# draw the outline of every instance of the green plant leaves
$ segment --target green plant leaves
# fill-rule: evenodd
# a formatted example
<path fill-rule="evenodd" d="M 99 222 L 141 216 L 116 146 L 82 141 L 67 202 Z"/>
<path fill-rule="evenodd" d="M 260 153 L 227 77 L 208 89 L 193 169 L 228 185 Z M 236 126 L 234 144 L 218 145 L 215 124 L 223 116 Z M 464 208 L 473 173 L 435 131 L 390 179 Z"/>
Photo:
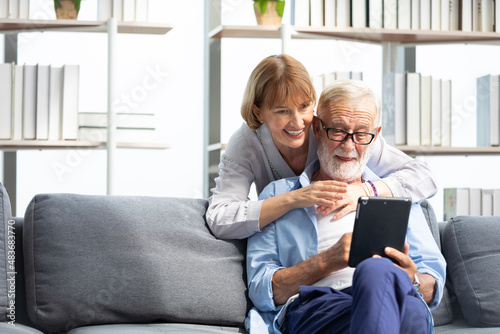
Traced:
<path fill-rule="evenodd" d="M 267 6 L 269 1 L 275 1 L 276 3 L 276 11 L 280 17 L 283 17 L 285 5 L 285 0 L 254 0 L 257 5 L 257 9 L 263 14 L 267 11 Z"/>

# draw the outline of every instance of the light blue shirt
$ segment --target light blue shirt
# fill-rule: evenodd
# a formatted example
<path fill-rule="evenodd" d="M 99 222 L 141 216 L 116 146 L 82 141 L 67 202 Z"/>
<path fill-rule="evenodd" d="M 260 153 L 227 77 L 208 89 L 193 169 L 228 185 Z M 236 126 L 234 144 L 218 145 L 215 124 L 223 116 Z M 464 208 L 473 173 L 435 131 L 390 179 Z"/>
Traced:
<path fill-rule="evenodd" d="M 251 309 L 246 320 L 247 331 L 258 333 L 281 333 L 278 317 L 283 305 L 275 305 L 273 300 L 272 281 L 273 274 L 280 269 L 291 267 L 317 254 L 318 246 L 316 207 L 312 206 L 307 208 L 292 210 L 264 228 L 260 233 L 256 233 L 248 239 L 247 252 L 247 269 L 249 296 L 255 307 Z M 435 297 L 429 309 L 430 324 L 429 333 L 433 333 L 433 323 L 430 310 L 436 307 L 442 298 L 445 279 L 445 260 L 435 242 L 419 204 L 414 203 L 411 208 L 406 241 L 410 246 L 409 255 L 415 263 L 420 273 L 426 273 L 432 275 L 436 280 L 436 292 Z M 264 199 L 311 185 L 311 177 L 319 168 L 319 161 L 315 160 L 300 176 L 283 179 L 270 183 L 262 192 L 259 199 Z M 374 181 L 380 179 L 366 167 L 362 179 Z"/>

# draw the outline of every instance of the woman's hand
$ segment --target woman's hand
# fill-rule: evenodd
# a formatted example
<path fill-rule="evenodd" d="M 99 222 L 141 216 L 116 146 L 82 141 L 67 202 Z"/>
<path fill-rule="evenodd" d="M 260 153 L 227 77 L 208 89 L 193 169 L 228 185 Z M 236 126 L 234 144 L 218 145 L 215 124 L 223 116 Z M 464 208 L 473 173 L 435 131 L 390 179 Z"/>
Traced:
<path fill-rule="evenodd" d="M 309 186 L 295 190 L 289 193 L 294 197 L 294 200 L 296 204 L 295 208 L 305 208 L 314 205 L 318 206 L 318 212 L 321 212 L 319 208 L 332 208 L 337 201 L 344 199 L 348 192 L 348 187 L 347 183 L 330 180 L 328 181 L 318 181 Z"/>
<path fill-rule="evenodd" d="M 318 212 L 321 212 L 324 216 L 336 210 L 339 210 L 334 215 L 333 219 L 338 219 L 342 217 L 351 212 L 356 210 L 358 198 L 362 196 L 367 196 L 360 184 L 352 184 L 347 186 L 347 192 L 343 194 L 343 198 L 337 200 L 329 205 L 324 205 L 318 206 Z"/>
<path fill-rule="evenodd" d="M 291 210 L 298 208 L 304 208 L 316 205 L 325 208 L 331 208 L 337 200 L 341 200 L 346 196 L 348 187 L 347 183 L 329 180 L 327 181 L 318 181 L 309 186 L 268 198 L 263 201 L 259 218 L 259 227 L 262 228 Z"/>

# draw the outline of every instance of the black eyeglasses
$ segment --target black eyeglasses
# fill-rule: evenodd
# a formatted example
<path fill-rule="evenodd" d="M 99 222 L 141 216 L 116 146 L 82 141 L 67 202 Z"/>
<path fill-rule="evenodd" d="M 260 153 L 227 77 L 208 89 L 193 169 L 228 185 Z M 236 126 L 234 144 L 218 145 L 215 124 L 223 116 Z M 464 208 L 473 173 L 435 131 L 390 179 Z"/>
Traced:
<path fill-rule="evenodd" d="M 326 128 L 324 125 L 322 120 L 320 119 L 322 126 L 326 133 L 328 139 L 334 141 L 338 142 L 342 142 L 346 141 L 350 136 L 355 144 L 364 145 L 368 145 L 372 142 L 375 135 L 374 133 L 362 132 L 358 132 L 350 133 L 344 130 L 336 128 Z"/>

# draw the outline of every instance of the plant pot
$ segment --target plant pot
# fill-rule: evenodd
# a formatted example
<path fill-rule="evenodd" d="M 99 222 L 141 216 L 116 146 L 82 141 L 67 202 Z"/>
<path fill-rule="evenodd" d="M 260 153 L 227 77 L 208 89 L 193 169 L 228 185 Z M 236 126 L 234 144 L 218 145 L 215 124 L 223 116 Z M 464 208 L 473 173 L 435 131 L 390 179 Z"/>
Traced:
<path fill-rule="evenodd" d="M 277 13 L 276 8 L 276 1 L 269 1 L 267 4 L 267 9 L 265 13 L 263 14 L 260 12 L 258 8 L 257 3 L 254 3 L 254 9 L 258 25 L 281 25 L 282 17 Z"/>
<path fill-rule="evenodd" d="M 78 13 L 78 12 L 73 1 L 74 0 L 58 0 L 53 3 L 55 3 L 56 15 L 57 19 L 77 19 Z"/>

